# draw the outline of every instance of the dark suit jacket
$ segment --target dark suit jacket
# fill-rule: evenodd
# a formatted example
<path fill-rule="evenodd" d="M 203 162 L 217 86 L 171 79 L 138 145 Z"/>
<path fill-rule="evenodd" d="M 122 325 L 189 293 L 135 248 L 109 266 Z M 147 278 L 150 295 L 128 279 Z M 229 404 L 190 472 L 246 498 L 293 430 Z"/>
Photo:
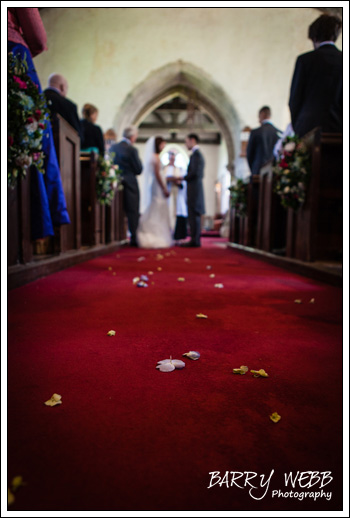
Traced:
<path fill-rule="evenodd" d="M 204 176 L 204 169 L 205 163 L 204 158 L 199 149 L 196 149 L 191 156 L 187 171 L 187 175 L 183 179 L 187 181 L 187 196 L 188 208 L 198 214 L 205 214 L 204 196 L 202 180 Z"/>
<path fill-rule="evenodd" d="M 124 140 L 123 140 L 118 143 L 111 146 L 109 153 L 110 154 L 114 153 L 113 163 L 117 164 L 122 172 L 123 183 L 126 188 L 136 194 L 139 194 L 138 184 L 136 176 L 141 174 L 143 167 L 138 155 L 137 149 Z"/>
<path fill-rule="evenodd" d="M 300 55 L 297 59 L 291 86 L 289 104 L 294 132 L 301 137 L 314 128 L 320 126 L 324 132 L 342 132 L 343 92 L 343 66 L 342 53 L 333 45 L 324 45 L 313 51 Z"/>
<path fill-rule="evenodd" d="M 81 149 L 86 149 L 92 147 L 97 147 L 99 150 L 99 154 L 103 157 L 105 148 L 103 135 L 102 131 L 100 127 L 85 119 L 82 119 L 80 122 L 82 134 Z"/>
<path fill-rule="evenodd" d="M 80 123 L 77 111 L 77 106 L 71 101 L 63 96 L 59 93 L 49 88 L 43 91 L 44 93 L 51 113 L 50 118 L 54 119 L 56 114 L 60 114 L 79 134 L 80 138 L 82 138 L 81 129 Z"/>
<path fill-rule="evenodd" d="M 273 149 L 279 137 L 279 130 L 270 123 L 264 123 L 258 128 L 254 129 L 251 131 L 247 147 L 247 159 L 252 175 L 256 175 L 260 173 L 261 167 L 273 158 Z"/>

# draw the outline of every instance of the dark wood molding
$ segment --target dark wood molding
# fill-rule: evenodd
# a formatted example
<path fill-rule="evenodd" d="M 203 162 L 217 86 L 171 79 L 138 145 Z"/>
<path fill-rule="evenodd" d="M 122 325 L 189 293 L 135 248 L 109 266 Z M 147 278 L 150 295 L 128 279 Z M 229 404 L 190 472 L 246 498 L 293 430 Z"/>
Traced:
<path fill-rule="evenodd" d="M 8 269 L 7 284 L 8 290 L 12 290 L 28 283 L 47 276 L 51 274 L 83 262 L 118 250 L 128 242 L 124 240 L 122 241 L 114 242 L 107 245 L 100 245 L 78 250 L 71 250 L 61 254 L 43 259 L 39 259 L 30 263 L 11 266 Z"/>
<path fill-rule="evenodd" d="M 333 267 L 328 266 L 324 263 L 308 263 L 294 259 L 283 257 L 257 249 L 240 245 L 236 243 L 228 242 L 227 245 L 228 247 L 257 259 L 279 267 L 288 271 L 319 281 L 335 286 L 342 287 L 343 283 L 342 276 L 342 265 L 340 264 Z"/>

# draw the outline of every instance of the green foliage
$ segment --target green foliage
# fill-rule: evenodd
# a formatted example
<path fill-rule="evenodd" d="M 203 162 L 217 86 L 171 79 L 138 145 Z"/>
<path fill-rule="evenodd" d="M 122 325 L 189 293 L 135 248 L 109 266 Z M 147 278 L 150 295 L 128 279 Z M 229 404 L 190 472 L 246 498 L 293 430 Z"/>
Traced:
<path fill-rule="evenodd" d="M 241 179 L 238 179 L 235 185 L 231 185 L 229 188 L 230 192 L 230 201 L 231 207 L 235 209 L 237 216 L 243 217 L 247 215 L 247 200 L 248 184 L 244 183 Z"/>

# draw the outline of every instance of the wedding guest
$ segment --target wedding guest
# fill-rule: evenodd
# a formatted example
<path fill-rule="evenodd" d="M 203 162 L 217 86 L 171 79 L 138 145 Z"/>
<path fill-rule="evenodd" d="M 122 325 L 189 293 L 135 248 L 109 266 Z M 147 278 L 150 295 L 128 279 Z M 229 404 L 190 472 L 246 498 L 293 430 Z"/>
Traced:
<path fill-rule="evenodd" d="M 104 139 L 105 151 L 108 155 L 109 153 L 110 147 L 117 142 L 117 135 L 113 128 L 110 128 L 105 132 L 103 136 Z"/>
<path fill-rule="evenodd" d="M 31 166 L 30 180 L 31 184 L 30 216 L 31 224 L 31 234 L 32 240 L 40 239 L 54 234 L 54 227 L 70 223 L 65 200 L 56 153 L 53 140 L 51 124 L 47 121 L 42 140 L 42 147 L 45 157 L 44 168 L 45 174 L 40 174 L 36 167 Z M 28 67 L 27 73 L 30 78 L 37 86 L 40 93 L 42 92 L 40 82 L 32 58 L 47 49 L 47 43 L 46 32 L 39 14 L 38 8 L 8 8 L 8 51 L 27 63 Z"/>
<path fill-rule="evenodd" d="M 92 149 L 96 150 L 101 156 L 104 156 L 105 146 L 104 141 L 103 134 L 101 129 L 96 123 L 98 116 L 98 109 L 94 105 L 86 103 L 83 107 L 82 112 L 83 118 L 80 122 L 81 124 L 82 136 L 81 145 L 81 149 L 86 151 Z"/>
<path fill-rule="evenodd" d="M 140 197 L 138 183 L 136 176 L 142 174 L 142 164 L 139 158 L 138 152 L 134 145 L 137 139 L 138 131 L 135 126 L 131 126 L 124 129 L 122 140 L 118 143 L 111 146 L 110 153 L 114 153 L 113 162 L 118 165 L 122 172 L 123 186 L 123 205 L 128 221 L 128 225 L 131 236 L 130 242 L 130 246 L 138 246 L 136 234 L 139 220 L 139 213 Z"/>
<path fill-rule="evenodd" d="M 66 78 L 60 74 L 54 73 L 48 77 L 48 85 L 44 92 L 50 109 L 52 121 L 53 121 L 58 113 L 78 132 L 80 139 L 82 138 L 81 127 L 78 115 L 76 103 L 74 103 L 66 97 L 68 90 L 68 82 Z"/>
<path fill-rule="evenodd" d="M 343 95 L 343 63 L 342 52 L 334 46 L 342 27 L 341 20 L 334 16 L 323 14 L 309 26 L 308 37 L 313 42 L 314 50 L 301 55 L 297 59 L 292 79 L 289 103 L 293 127 L 296 134 L 301 137 L 316 127 L 321 127 L 323 132 L 342 133 Z"/>
<path fill-rule="evenodd" d="M 249 137 L 247 148 L 247 159 L 252 175 L 259 175 L 263 165 L 273 158 L 273 153 L 274 147 L 279 137 L 280 130 L 275 127 L 270 120 L 271 116 L 271 109 L 267 106 L 263 106 L 259 111 L 258 116 L 260 127 L 252 130 Z"/>

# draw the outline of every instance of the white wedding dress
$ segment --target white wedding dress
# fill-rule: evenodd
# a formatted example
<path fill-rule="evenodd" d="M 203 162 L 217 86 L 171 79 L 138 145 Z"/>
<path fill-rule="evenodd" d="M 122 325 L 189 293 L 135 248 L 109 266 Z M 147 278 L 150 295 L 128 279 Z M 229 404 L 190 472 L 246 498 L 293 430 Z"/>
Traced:
<path fill-rule="evenodd" d="M 168 202 L 156 178 L 154 171 L 155 161 L 151 160 L 148 165 L 149 171 L 149 178 L 146 182 L 146 189 L 149 188 L 149 202 L 145 212 L 141 215 L 137 231 L 137 238 L 138 246 L 142 248 L 170 248 L 173 244 L 170 216 Z"/>

